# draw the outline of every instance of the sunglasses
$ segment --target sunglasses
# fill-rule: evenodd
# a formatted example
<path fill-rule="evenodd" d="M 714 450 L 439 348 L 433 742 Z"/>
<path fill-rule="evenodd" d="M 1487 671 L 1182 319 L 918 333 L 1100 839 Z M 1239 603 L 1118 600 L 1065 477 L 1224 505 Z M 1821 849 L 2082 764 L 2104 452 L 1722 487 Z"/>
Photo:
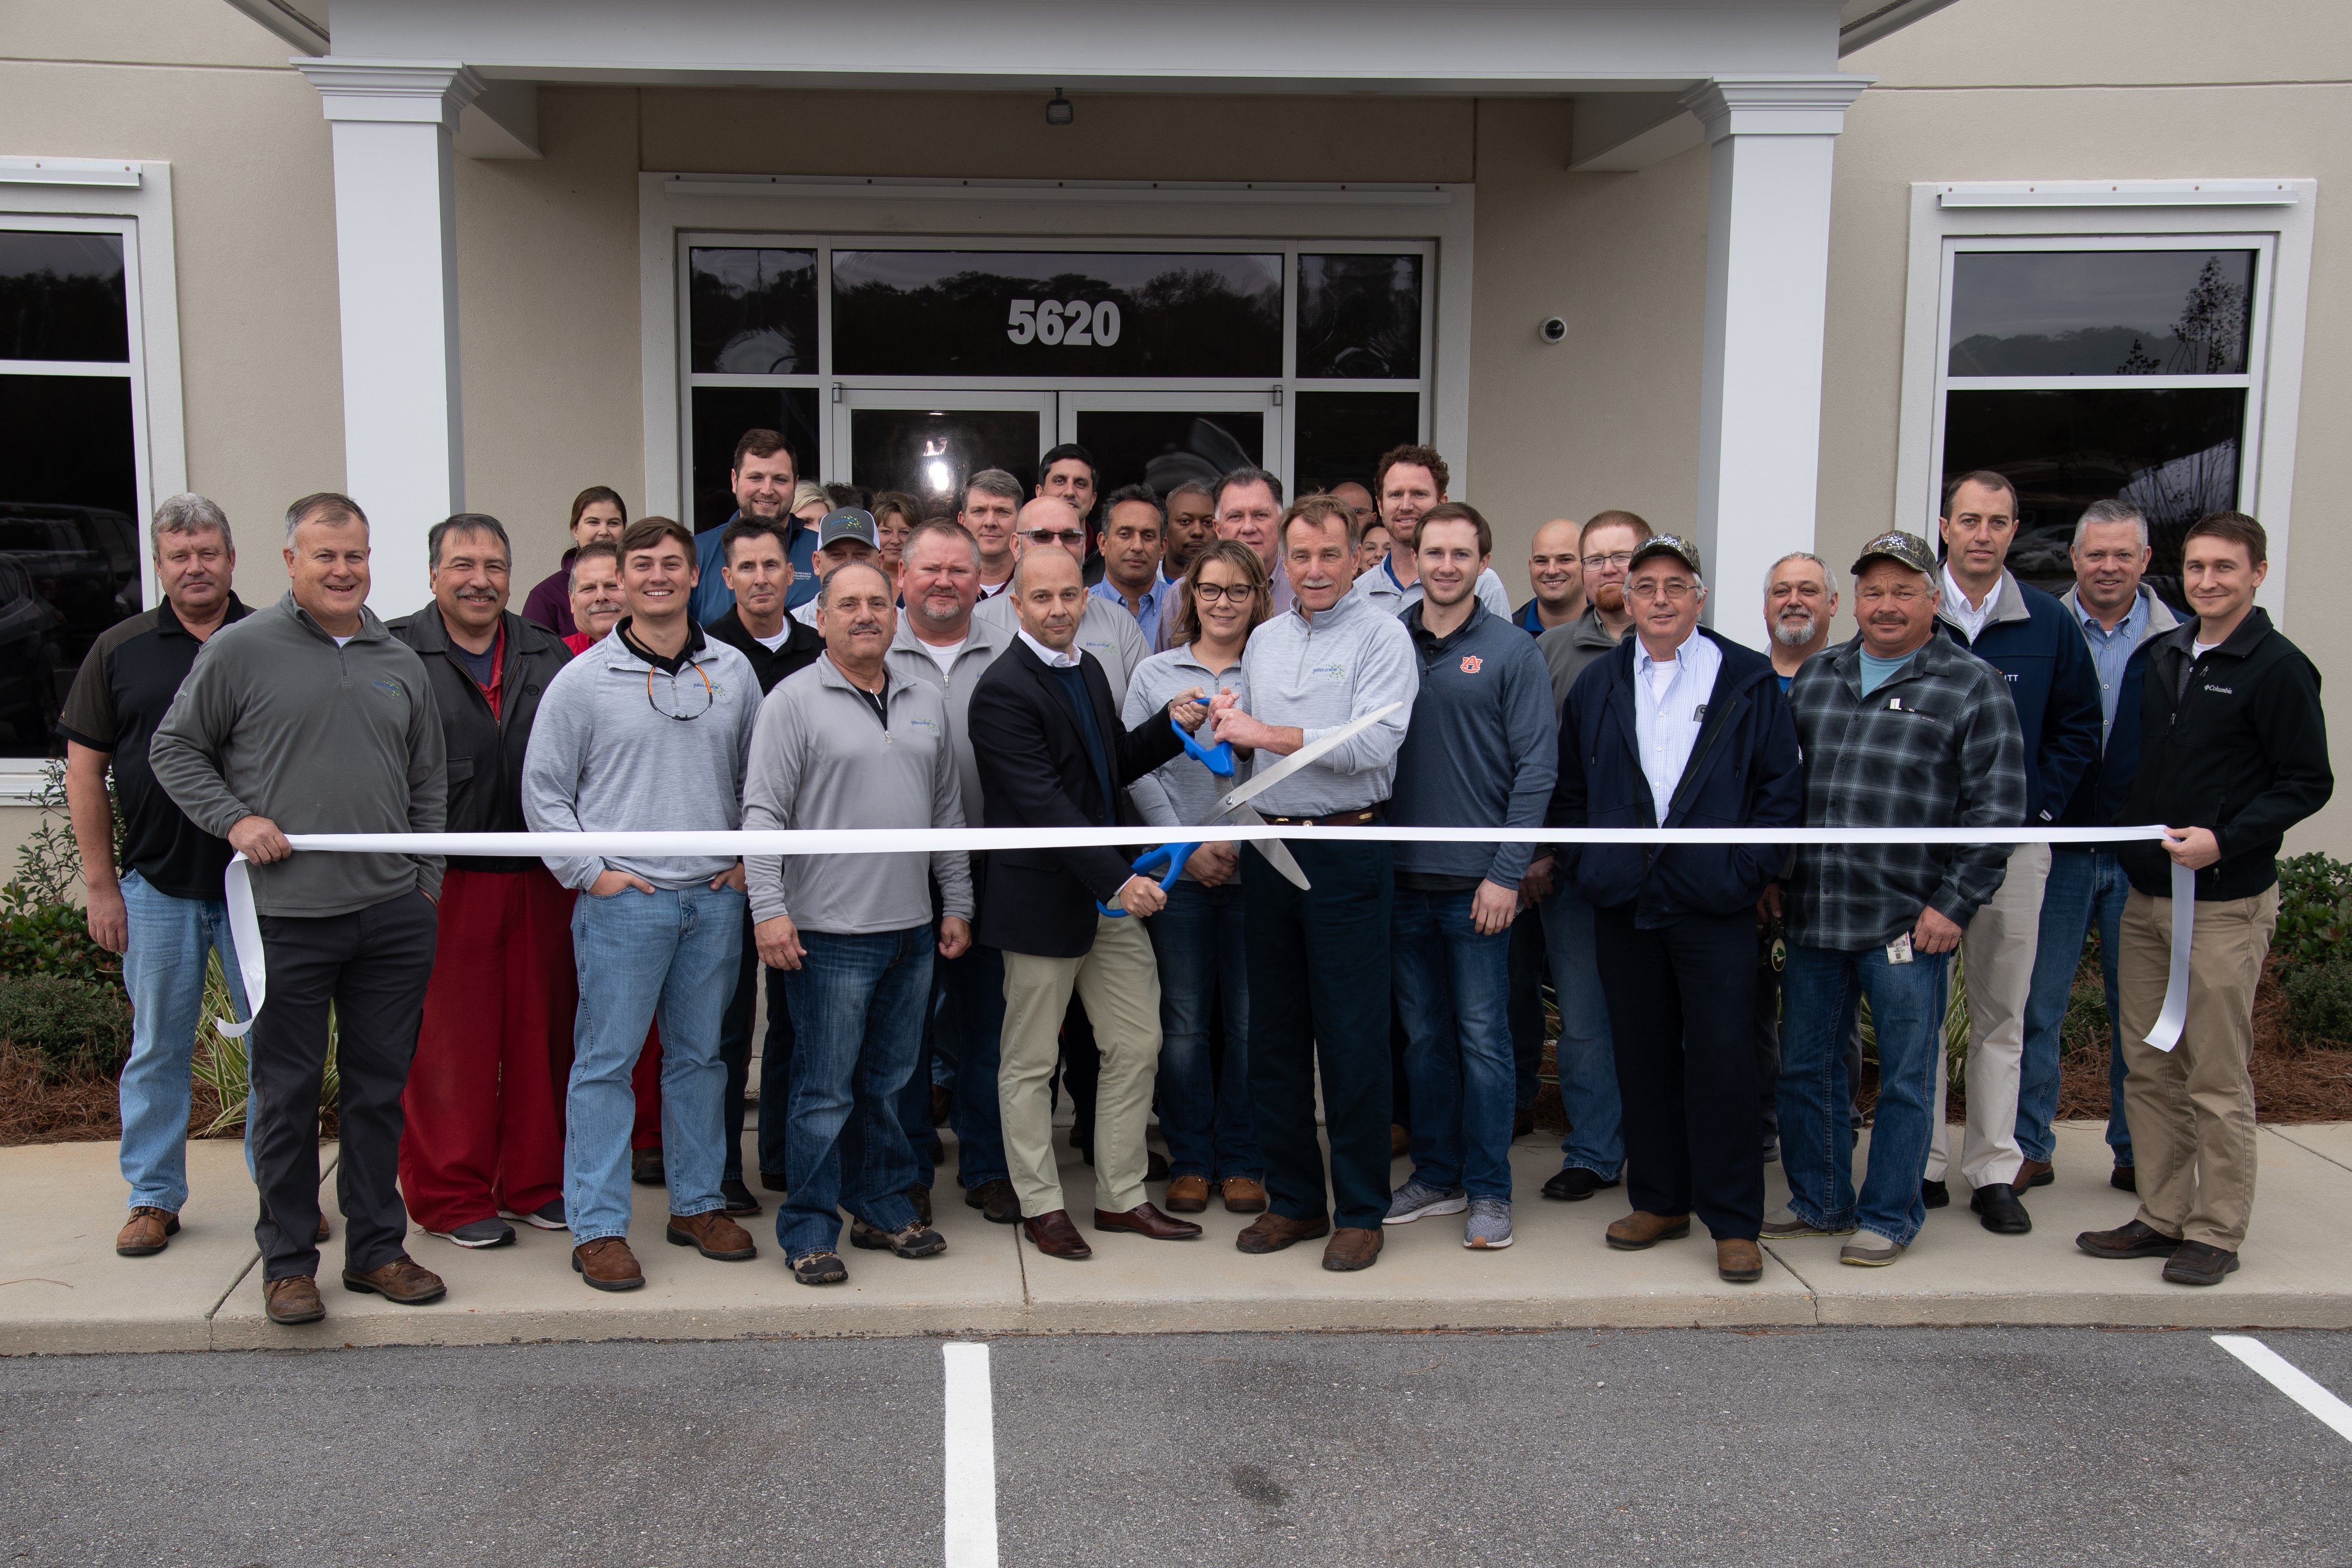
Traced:
<path fill-rule="evenodd" d="M 1083 530 L 1053 530 L 1040 529 L 1023 530 L 1022 537 L 1037 545 L 1057 544 L 1068 547 L 1083 544 L 1085 537 Z"/>

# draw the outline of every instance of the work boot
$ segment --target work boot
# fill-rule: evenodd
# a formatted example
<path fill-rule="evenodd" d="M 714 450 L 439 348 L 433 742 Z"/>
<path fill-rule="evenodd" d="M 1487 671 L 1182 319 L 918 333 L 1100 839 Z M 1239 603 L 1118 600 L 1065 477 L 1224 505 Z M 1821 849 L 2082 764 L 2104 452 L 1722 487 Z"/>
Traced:
<path fill-rule="evenodd" d="M 279 1325 L 295 1325 L 320 1321 L 327 1313 L 312 1276 L 293 1276 L 265 1281 L 265 1309 L 269 1321 Z"/>
<path fill-rule="evenodd" d="M 115 1251 L 122 1257 L 142 1257 L 154 1255 L 165 1249 L 169 1237 L 177 1233 L 181 1227 L 175 1213 L 152 1206 L 142 1206 L 131 1209 L 115 1241 Z"/>
<path fill-rule="evenodd" d="M 1331 1229 L 1327 1217 L 1318 1217 L 1311 1220 L 1298 1220 L 1270 1211 L 1263 1214 L 1236 1236 L 1236 1246 L 1239 1250 L 1251 1254 L 1264 1254 L 1281 1250 L 1300 1241 L 1326 1237 Z"/>
<path fill-rule="evenodd" d="M 1226 1177 L 1220 1185 L 1223 1205 L 1228 1212 L 1242 1214 L 1262 1214 L 1267 1208 L 1267 1196 L 1262 1184 L 1255 1179 L 1244 1176 Z"/>
<path fill-rule="evenodd" d="M 1605 1233 L 1606 1245 L 1614 1249 L 1635 1250 L 1647 1249 L 1660 1241 L 1685 1239 L 1690 1234 L 1690 1221 L 1688 1214 L 1664 1216 L 1636 1209 L 1609 1226 Z"/>
<path fill-rule="evenodd" d="M 606 1236 L 583 1243 L 573 1248 L 572 1266 L 591 1288 L 607 1291 L 625 1291 L 643 1287 L 646 1279 L 625 1238 Z"/>
<path fill-rule="evenodd" d="M 1757 1241 L 1744 1239 L 1717 1239 L 1716 1245 L 1719 1277 L 1727 1282 L 1751 1283 L 1761 1280 L 1763 1270 L 1763 1257 Z"/>
<path fill-rule="evenodd" d="M 757 1248 L 749 1233 L 720 1211 L 714 1210 L 689 1216 L 669 1215 L 666 1235 L 671 1245 L 695 1248 L 703 1257 L 716 1260 L 737 1261 L 753 1259 Z"/>
<path fill-rule="evenodd" d="M 1322 1265 L 1326 1270 L 1335 1271 L 1357 1271 L 1371 1267 L 1383 1249 L 1384 1230 L 1380 1228 L 1343 1228 L 1334 1231 L 1324 1251 Z"/>
<path fill-rule="evenodd" d="M 1203 1212 L 1207 1207 L 1210 1195 L 1210 1184 L 1205 1176 L 1198 1175 L 1186 1175 L 1173 1177 L 1169 1184 L 1164 1207 L 1169 1212 L 1182 1213 Z"/>
<path fill-rule="evenodd" d="M 965 1201 L 968 1207 L 980 1210 L 989 1222 L 1006 1225 L 1018 1224 L 1021 1218 L 1018 1197 L 1009 1179 L 993 1178 L 966 1191 Z"/>
<path fill-rule="evenodd" d="M 374 1270 L 362 1272 L 345 1267 L 341 1279 L 345 1289 L 354 1292 L 377 1294 L 400 1305 L 423 1305 L 440 1300 L 446 1295 L 446 1285 L 439 1276 L 418 1265 L 404 1254 Z"/>

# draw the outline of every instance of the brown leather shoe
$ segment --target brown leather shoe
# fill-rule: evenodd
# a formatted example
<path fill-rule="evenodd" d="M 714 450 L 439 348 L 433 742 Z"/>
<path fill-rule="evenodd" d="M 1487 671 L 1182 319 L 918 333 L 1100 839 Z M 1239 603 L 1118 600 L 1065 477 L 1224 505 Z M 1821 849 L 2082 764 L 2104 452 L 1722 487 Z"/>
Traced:
<path fill-rule="evenodd" d="M 750 1234 L 721 1211 L 710 1211 L 691 1216 L 668 1215 L 666 1235 L 671 1245 L 695 1248 L 704 1258 L 730 1261 L 749 1260 L 756 1256 L 756 1247 Z"/>
<path fill-rule="evenodd" d="M 1210 1195 L 1210 1184 L 1204 1176 L 1189 1175 L 1172 1178 L 1169 1185 L 1164 1206 L 1171 1212 L 1188 1213 L 1205 1211 Z"/>
<path fill-rule="evenodd" d="M 1199 1238 L 1202 1228 L 1191 1222 L 1171 1218 L 1148 1201 L 1128 1211 L 1117 1212 L 1096 1209 L 1094 1218 L 1095 1228 L 1103 1231 L 1125 1231 L 1160 1240 L 1184 1240 Z"/>
<path fill-rule="evenodd" d="M 1664 1216 L 1636 1210 L 1608 1226 L 1605 1235 L 1607 1245 L 1612 1249 L 1633 1250 L 1646 1249 L 1660 1241 L 1683 1239 L 1688 1237 L 1690 1226 L 1688 1214 Z"/>
<path fill-rule="evenodd" d="M 1079 1234 L 1066 1209 L 1056 1209 L 1037 1217 L 1024 1218 L 1022 1228 L 1042 1253 L 1047 1256 L 1071 1260 L 1084 1260 L 1092 1257 L 1091 1248 Z"/>
<path fill-rule="evenodd" d="M 115 1251 L 122 1257 L 145 1257 L 159 1253 L 166 1248 L 169 1237 L 179 1232 L 180 1227 L 176 1213 L 153 1207 L 142 1206 L 131 1209 L 115 1241 Z"/>
<path fill-rule="evenodd" d="M 320 1321 L 327 1313 L 312 1276 L 296 1276 L 267 1281 L 264 1287 L 266 1313 L 271 1322 L 282 1325 L 295 1325 Z"/>
<path fill-rule="evenodd" d="M 1236 1236 L 1237 1249 L 1248 1254 L 1267 1254 L 1283 1249 L 1298 1242 L 1326 1237 L 1330 1228 L 1328 1218 L 1319 1216 L 1310 1220 L 1299 1220 L 1268 1210 Z"/>
<path fill-rule="evenodd" d="M 965 1192 L 966 1206 L 980 1210 L 989 1222 L 1008 1225 L 1019 1223 L 1021 1218 L 1017 1195 L 1008 1179 L 994 1178 Z"/>
<path fill-rule="evenodd" d="M 423 1305 L 440 1300 L 446 1295 L 446 1285 L 439 1276 L 420 1266 L 404 1254 L 375 1270 L 362 1273 L 345 1267 L 341 1279 L 345 1289 L 355 1292 L 378 1294 L 400 1305 Z"/>
<path fill-rule="evenodd" d="M 331 1233 L 330 1222 L 327 1217 L 321 1212 L 315 1231 L 314 1242 L 324 1243 L 330 1239 Z"/>
<path fill-rule="evenodd" d="M 1390 1146 L 1392 1159 L 1403 1156 L 1410 1149 L 1411 1134 L 1409 1129 L 1402 1124 L 1392 1123 L 1390 1134 Z"/>
<path fill-rule="evenodd" d="M 571 1264 L 591 1288 L 608 1291 L 625 1291 L 643 1287 L 645 1277 L 625 1239 L 617 1237 L 598 1238 L 574 1247 Z"/>
<path fill-rule="evenodd" d="M 1718 1274 L 1726 1282 L 1748 1283 L 1759 1281 L 1762 1278 L 1763 1265 L 1762 1253 L 1757 1241 L 1746 1239 L 1717 1239 L 1716 1245 Z"/>
<path fill-rule="evenodd" d="M 2048 1186 L 2054 1183 L 2054 1168 L 2051 1162 L 2028 1159 L 2021 1162 L 2019 1173 L 2011 1185 L 2013 1191 L 2021 1194 L 2030 1187 Z"/>
<path fill-rule="evenodd" d="M 1384 1244 L 1384 1232 L 1380 1227 L 1368 1228 L 1341 1228 L 1334 1231 L 1324 1251 L 1322 1265 L 1326 1270 L 1336 1271 L 1356 1271 L 1370 1268 L 1376 1260 Z"/>
<path fill-rule="evenodd" d="M 1223 1206 L 1229 1213 L 1257 1214 L 1266 1211 L 1268 1199 L 1265 1187 L 1256 1180 L 1247 1177 L 1228 1177 L 1221 1184 Z"/>

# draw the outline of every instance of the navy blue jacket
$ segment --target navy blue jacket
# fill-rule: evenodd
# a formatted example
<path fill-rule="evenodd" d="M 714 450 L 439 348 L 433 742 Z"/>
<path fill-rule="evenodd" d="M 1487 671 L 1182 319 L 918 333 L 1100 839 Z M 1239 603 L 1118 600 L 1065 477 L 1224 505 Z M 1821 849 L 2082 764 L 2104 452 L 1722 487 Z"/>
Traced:
<path fill-rule="evenodd" d="M 1638 638 L 1629 637 L 1589 665 L 1571 686 L 1560 721 L 1559 776 L 1546 825 L 1607 827 L 1780 827 L 1802 825 L 1804 812 L 1803 778 L 1796 727 L 1769 658 L 1702 628 L 1723 659 L 1690 759 L 1660 824 L 1639 755 L 1633 683 Z M 1654 846 L 1562 845 L 1558 875 L 1573 878 L 1583 896 L 1598 908 L 1636 904 L 1635 925 L 1653 929 L 1692 915 L 1727 915 L 1750 907 L 1786 865 L 1786 846 L 1712 844 Z"/>
<path fill-rule="evenodd" d="M 2057 598 L 2021 583 L 2004 571 L 1989 620 L 1974 642 L 1942 611 L 1936 630 L 2000 672 L 2004 677 L 2024 737 L 2027 827 L 2054 823 L 2074 796 L 2076 787 L 2099 758 L 2104 720 L 2096 672 L 2078 625 Z"/>

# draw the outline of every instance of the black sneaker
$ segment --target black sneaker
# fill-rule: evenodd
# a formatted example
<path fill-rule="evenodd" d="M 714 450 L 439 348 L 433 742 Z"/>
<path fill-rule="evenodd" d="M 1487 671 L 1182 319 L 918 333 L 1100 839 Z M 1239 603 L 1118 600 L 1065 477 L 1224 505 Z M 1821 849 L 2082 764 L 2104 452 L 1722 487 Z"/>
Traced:
<path fill-rule="evenodd" d="M 1543 1198 L 1563 1201 L 1581 1201 L 1591 1198 L 1597 1191 L 1620 1186 L 1620 1179 L 1603 1179 L 1594 1172 L 1581 1166 L 1569 1166 L 1555 1174 L 1541 1188 Z"/>
<path fill-rule="evenodd" d="M 2182 1240 L 2167 1261 L 2162 1271 L 2163 1280 L 2173 1283 L 2196 1286 L 2219 1285 L 2227 1274 L 2236 1271 L 2240 1266 L 2239 1254 L 2200 1242 Z"/>
<path fill-rule="evenodd" d="M 536 1228 L 545 1230 L 562 1230 L 568 1228 L 563 1201 L 559 1196 L 537 1209 L 528 1212 L 501 1209 L 500 1218 L 511 1220 L 520 1220 Z"/>
<path fill-rule="evenodd" d="M 900 1258 L 918 1259 L 937 1255 L 947 1248 L 946 1239 L 920 1219 L 894 1231 L 885 1231 L 860 1219 L 853 1218 L 850 1233 L 851 1245 L 863 1249 L 892 1251 Z"/>
<path fill-rule="evenodd" d="M 803 1285 L 817 1286 L 840 1283 L 847 1278 L 845 1267 L 839 1256 L 831 1250 L 821 1250 L 802 1255 L 793 1260 L 790 1266 L 796 1281 Z"/>
<path fill-rule="evenodd" d="M 666 1169 L 661 1147 L 653 1147 L 632 1150 L 631 1164 L 632 1181 L 637 1185 L 657 1186 L 666 1186 Z"/>
<path fill-rule="evenodd" d="M 1950 1200 L 1948 1182 L 1941 1180 L 1923 1180 L 1921 1184 L 1921 1197 L 1924 1207 L 1930 1209 L 1943 1208 L 1948 1206 Z"/>
<path fill-rule="evenodd" d="M 721 1180 L 721 1195 L 724 1201 L 722 1212 L 731 1216 L 743 1215 L 757 1215 L 763 1211 L 761 1202 L 740 1178 Z"/>
<path fill-rule="evenodd" d="M 2078 1249 L 2095 1257 L 2111 1260 L 2128 1260 L 2171 1256 L 2183 1245 L 2179 1239 L 2166 1237 L 2136 1218 L 2124 1226 L 2105 1231 L 2085 1231 L 2076 1237 Z"/>
<path fill-rule="evenodd" d="M 462 1248 L 480 1249 L 510 1245 L 517 1239 L 513 1228 L 502 1219 L 494 1217 L 475 1221 L 443 1231 L 425 1228 L 426 1233 L 450 1241 Z"/>
<path fill-rule="evenodd" d="M 2032 1230 L 2032 1218 L 2009 1184 L 1991 1183 L 1973 1190 L 1970 1206 L 1986 1229 L 1999 1235 L 2024 1235 Z"/>

